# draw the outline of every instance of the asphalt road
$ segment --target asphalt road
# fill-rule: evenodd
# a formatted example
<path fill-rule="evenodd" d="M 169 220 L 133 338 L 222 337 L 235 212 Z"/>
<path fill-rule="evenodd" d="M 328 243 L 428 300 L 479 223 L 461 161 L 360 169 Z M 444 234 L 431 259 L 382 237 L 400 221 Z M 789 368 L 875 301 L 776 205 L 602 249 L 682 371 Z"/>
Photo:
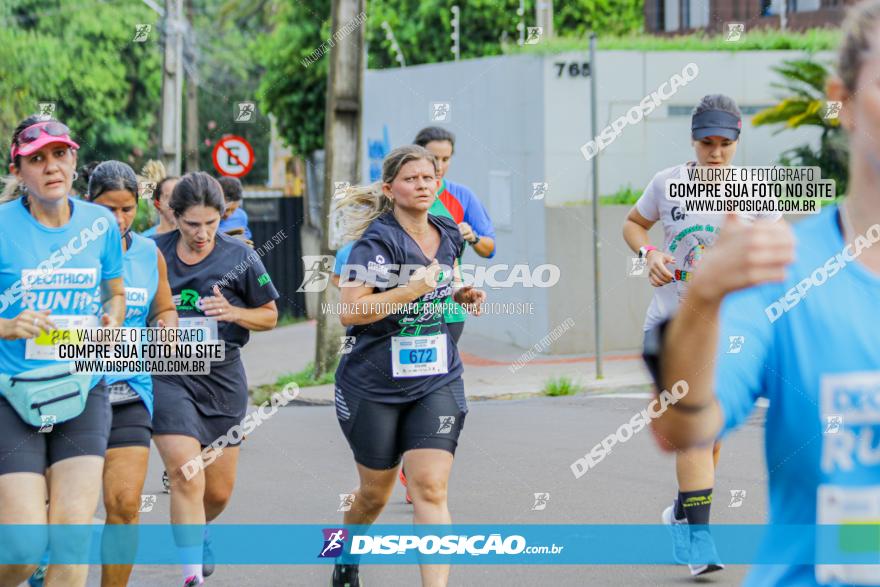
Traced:
<path fill-rule="evenodd" d="M 505 401 L 472 402 L 457 454 L 450 487 L 450 507 L 455 523 L 506 523 L 655 524 L 675 493 L 674 460 L 657 449 L 649 431 L 645 430 L 617 448 L 583 478 L 575 479 L 568 466 L 647 403 L 636 394 L 605 396 L 581 396 Z M 290 523 L 339 524 L 339 493 L 348 493 L 356 483 L 353 460 L 330 407 L 286 407 L 252 433 L 244 444 L 236 489 L 231 504 L 218 522 L 262 524 Z M 471 565 L 453 567 L 449 585 L 614 585 L 625 586 L 694 584 L 686 568 L 679 566 L 635 565 L 568 566 L 560 565 Z M 725 441 L 716 484 L 712 523 L 762 523 L 766 518 L 766 482 L 763 452 L 763 410 L 758 409 L 748 424 Z M 208 585 L 235 587 L 329 585 L 330 566 L 218 566 Z M 418 568 L 412 565 L 364 565 L 361 574 L 367 586 L 418 585 Z M 162 493 L 160 459 L 154 449 L 144 494 L 159 494 L 155 509 L 142 515 L 142 523 L 168 523 L 169 495 Z M 182 582 L 178 566 L 138 566 L 130 584 L 134 587 L 179 587 Z M 410 523 L 411 507 L 405 504 L 400 485 L 379 523 Z M 715 585 L 739 585 L 747 569 L 742 566 L 732 566 L 699 581 Z M 532 511 L 536 491 L 550 493 L 546 510 Z M 729 508 L 730 490 L 747 491 L 741 507 Z M 99 585 L 97 568 L 91 568 L 89 585 Z M 289 546 L 314 550 L 315 544 Z"/>

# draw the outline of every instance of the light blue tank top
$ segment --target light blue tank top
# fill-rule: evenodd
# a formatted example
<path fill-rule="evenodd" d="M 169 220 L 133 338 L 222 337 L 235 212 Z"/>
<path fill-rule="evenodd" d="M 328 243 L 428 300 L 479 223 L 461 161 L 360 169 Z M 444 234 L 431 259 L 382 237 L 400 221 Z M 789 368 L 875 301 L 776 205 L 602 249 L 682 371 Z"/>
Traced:
<path fill-rule="evenodd" d="M 131 233 L 132 239 L 131 246 L 125 253 L 123 259 L 123 275 L 126 297 L 126 311 L 124 327 L 141 328 L 146 327 L 152 303 L 158 287 L 158 250 L 155 243 L 152 239 Z M 152 379 L 148 373 L 133 374 L 119 373 L 105 375 L 108 384 L 125 381 L 136 391 L 152 415 L 153 400 Z"/>

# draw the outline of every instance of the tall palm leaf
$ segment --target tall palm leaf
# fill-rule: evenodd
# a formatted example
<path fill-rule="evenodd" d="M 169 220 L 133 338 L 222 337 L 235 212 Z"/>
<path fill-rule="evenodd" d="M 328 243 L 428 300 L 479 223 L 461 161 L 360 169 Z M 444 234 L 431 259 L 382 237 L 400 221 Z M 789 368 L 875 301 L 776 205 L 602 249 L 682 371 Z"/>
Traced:
<path fill-rule="evenodd" d="M 845 194 L 848 181 L 848 154 L 846 140 L 838 118 L 825 118 L 827 103 L 824 92 L 825 82 L 830 73 L 826 66 L 809 58 L 784 61 L 782 65 L 773 68 L 782 78 L 782 82 L 771 85 L 784 93 L 778 104 L 757 113 L 751 122 L 754 126 L 781 125 L 774 133 L 805 126 L 820 127 L 821 133 L 818 150 L 809 145 L 798 146 L 781 153 L 780 161 L 786 165 L 817 166 L 821 168 L 823 177 L 836 180 L 837 194 Z"/>

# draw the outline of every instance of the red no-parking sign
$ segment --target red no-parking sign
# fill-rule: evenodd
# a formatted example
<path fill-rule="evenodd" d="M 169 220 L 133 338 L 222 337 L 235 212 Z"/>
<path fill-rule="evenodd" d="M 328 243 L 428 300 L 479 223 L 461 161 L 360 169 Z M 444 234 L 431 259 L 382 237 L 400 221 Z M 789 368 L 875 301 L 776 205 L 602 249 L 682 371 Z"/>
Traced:
<path fill-rule="evenodd" d="M 214 147 L 212 156 L 214 165 L 218 172 L 225 176 L 242 177 L 252 170 L 254 163 L 254 152 L 250 144 L 243 137 L 228 135 L 219 140 Z"/>

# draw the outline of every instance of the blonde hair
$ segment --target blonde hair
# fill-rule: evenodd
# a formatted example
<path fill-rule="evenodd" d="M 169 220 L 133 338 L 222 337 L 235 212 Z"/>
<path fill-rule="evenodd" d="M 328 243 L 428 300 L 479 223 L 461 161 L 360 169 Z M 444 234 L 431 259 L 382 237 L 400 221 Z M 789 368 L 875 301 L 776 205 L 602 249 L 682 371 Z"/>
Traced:
<path fill-rule="evenodd" d="M 383 214 L 393 210 L 394 204 L 382 191 L 382 183 L 392 183 L 404 165 L 412 161 L 427 160 L 433 165 L 436 174 L 439 170 L 439 165 L 433 154 L 422 146 L 410 145 L 395 149 L 389 153 L 383 161 L 382 180 L 363 186 L 353 186 L 346 189 L 345 193 L 334 205 L 334 211 L 341 213 L 341 222 L 344 241 L 358 240 L 374 220 Z"/>
<path fill-rule="evenodd" d="M 880 51 L 880 43 L 877 39 L 877 33 L 880 26 L 880 0 L 867 0 L 853 6 L 848 12 L 847 16 L 842 26 L 843 38 L 838 54 L 837 70 L 840 78 L 849 92 L 855 93 L 858 82 L 858 77 L 864 64 L 865 55 L 872 50 Z"/>
<path fill-rule="evenodd" d="M 148 160 L 142 168 L 140 176 L 148 181 L 150 181 L 158 184 L 160 182 L 167 176 L 166 168 L 162 162 L 158 160 Z"/>
<path fill-rule="evenodd" d="M 0 193 L 0 203 L 5 203 L 18 198 L 21 194 L 20 189 L 21 183 L 17 176 L 9 174 L 3 178 L 2 177 L 3 187 L 2 193 Z"/>

